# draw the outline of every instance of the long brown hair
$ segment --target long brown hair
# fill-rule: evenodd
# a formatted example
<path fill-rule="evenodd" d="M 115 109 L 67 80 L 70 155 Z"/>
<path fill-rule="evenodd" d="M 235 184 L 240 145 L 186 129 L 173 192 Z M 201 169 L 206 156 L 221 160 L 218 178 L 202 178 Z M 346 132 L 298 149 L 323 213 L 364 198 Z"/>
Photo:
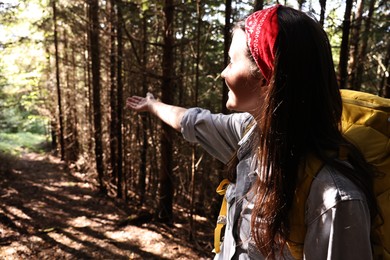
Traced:
<path fill-rule="evenodd" d="M 264 102 L 265 106 L 261 108 L 260 116 L 256 119 L 259 131 L 258 157 L 259 163 L 259 177 L 253 188 L 257 195 L 252 215 L 252 235 L 257 246 L 264 256 L 274 259 L 277 252 L 281 254 L 289 232 L 288 217 L 295 191 L 299 164 L 305 159 L 308 154 L 313 154 L 348 177 L 365 193 L 371 210 L 372 216 L 376 214 L 376 204 L 372 189 L 373 171 L 355 147 L 345 140 L 340 131 L 340 122 L 342 110 L 342 102 L 336 78 L 330 45 L 326 34 L 318 23 L 302 12 L 286 7 L 280 6 L 277 12 L 278 16 L 279 32 L 275 45 L 276 56 L 274 73 L 269 83 Z M 348 160 L 353 167 L 353 171 L 330 155 L 329 151 L 337 153 L 341 145 L 349 150 Z"/>

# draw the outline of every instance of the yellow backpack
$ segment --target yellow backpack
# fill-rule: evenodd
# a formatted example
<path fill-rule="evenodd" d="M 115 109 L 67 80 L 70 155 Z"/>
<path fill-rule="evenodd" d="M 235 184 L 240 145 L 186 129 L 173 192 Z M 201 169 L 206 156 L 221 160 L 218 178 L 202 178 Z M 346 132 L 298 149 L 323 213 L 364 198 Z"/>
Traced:
<path fill-rule="evenodd" d="M 390 259 L 390 99 L 382 98 L 371 94 L 349 90 L 341 90 L 343 102 L 342 125 L 342 130 L 346 138 L 352 143 L 359 148 L 368 162 L 375 166 L 382 175 L 374 180 L 374 190 L 381 215 L 383 220 L 379 216 L 375 219 L 371 233 L 371 239 L 373 246 L 373 254 L 374 259 Z M 324 163 L 313 157 L 308 159 L 302 169 L 302 174 L 295 192 L 295 196 L 290 216 L 290 234 L 288 246 L 295 259 L 303 259 L 303 242 L 305 237 L 306 229 L 304 221 L 305 213 L 305 203 L 308 196 L 313 179 Z"/>

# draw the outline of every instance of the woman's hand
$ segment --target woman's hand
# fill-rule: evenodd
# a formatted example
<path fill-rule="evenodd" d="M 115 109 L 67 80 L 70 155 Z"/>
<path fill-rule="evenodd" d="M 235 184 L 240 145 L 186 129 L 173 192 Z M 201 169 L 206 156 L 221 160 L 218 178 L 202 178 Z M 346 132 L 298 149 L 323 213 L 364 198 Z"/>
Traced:
<path fill-rule="evenodd" d="M 151 112 L 151 103 L 156 101 L 153 95 L 154 94 L 152 94 L 148 92 L 145 97 L 134 96 L 127 98 L 126 103 L 126 107 L 138 112 Z"/>
<path fill-rule="evenodd" d="M 181 128 L 180 124 L 184 114 L 187 109 L 182 107 L 170 105 L 163 103 L 159 101 L 154 98 L 153 94 L 148 92 L 145 97 L 134 96 L 127 98 L 126 103 L 126 107 L 127 107 L 137 112 L 149 112 L 159 118 L 164 122 L 176 130 L 180 132 Z"/>

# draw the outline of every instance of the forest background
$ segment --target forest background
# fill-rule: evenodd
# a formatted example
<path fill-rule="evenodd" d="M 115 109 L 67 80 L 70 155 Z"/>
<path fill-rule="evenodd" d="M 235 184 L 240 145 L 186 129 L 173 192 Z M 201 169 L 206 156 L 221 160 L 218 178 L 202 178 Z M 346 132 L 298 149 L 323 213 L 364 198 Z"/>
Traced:
<path fill-rule="evenodd" d="M 138 114 L 124 109 L 124 98 L 133 95 L 143 96 L 149 91 L 164 102 L 186 107 L 201 106 L 216 112 L 229 113 L 225 107 L 227 89 L 219 75 L 228 62 L 227 52 L 230 42 L 232 25 L 252 12 L 277 2 L 273 1 L 166 0 L 162 1 L 122 0 L 24 0 L 20 1 L 0 1 L 0 153 L 18 156 L 26 150 L 37 150 L 42 142 L 49 143 L 53 152 L 74 171 L 86 173 L 85 178 L 92 179 L 102 194 L 116 198 L 126 205 L 137 205 L 139 216 L 151 215 L 154 220 L 165 223 L 173 223 L 179 210 L 188 216 L 191 238 L 194 216 L 201 216 L 213 224 L 218 213 L 221 199 L 215 192 L 215 188 L 223 178 L 225 167 L 198 147 L 183 140 L 180 135 L 148 114 Z M 389 66 L 390 44 L 389 3 L 385 0 L 348 0 L 344 1 L 326 0 L 290 0 L 278 2 L 308 12 L 322 24 L 330 40 L 340 87 L 364 91 L 390 98 Z"/>

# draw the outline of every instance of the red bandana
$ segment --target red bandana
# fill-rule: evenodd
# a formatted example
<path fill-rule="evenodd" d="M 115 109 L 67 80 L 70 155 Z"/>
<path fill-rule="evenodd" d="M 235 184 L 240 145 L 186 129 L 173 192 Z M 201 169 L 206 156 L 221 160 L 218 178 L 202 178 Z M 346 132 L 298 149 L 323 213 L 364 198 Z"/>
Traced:
<path fill-rule="evenodd" d="M 273 7 L 255 12 L 248 17 L 245 21 L 245 29 L 247 36 L 248 45 L 251 53 L 258 67 L 261 71 L 266 80 L 269 82 L 271 78 L 274 68 L 274 61 L 275 57 L 274 48 L 275 41 L 279 31 L 277 15 L 276 11 L 280 5 L 275 5 Z"/>

